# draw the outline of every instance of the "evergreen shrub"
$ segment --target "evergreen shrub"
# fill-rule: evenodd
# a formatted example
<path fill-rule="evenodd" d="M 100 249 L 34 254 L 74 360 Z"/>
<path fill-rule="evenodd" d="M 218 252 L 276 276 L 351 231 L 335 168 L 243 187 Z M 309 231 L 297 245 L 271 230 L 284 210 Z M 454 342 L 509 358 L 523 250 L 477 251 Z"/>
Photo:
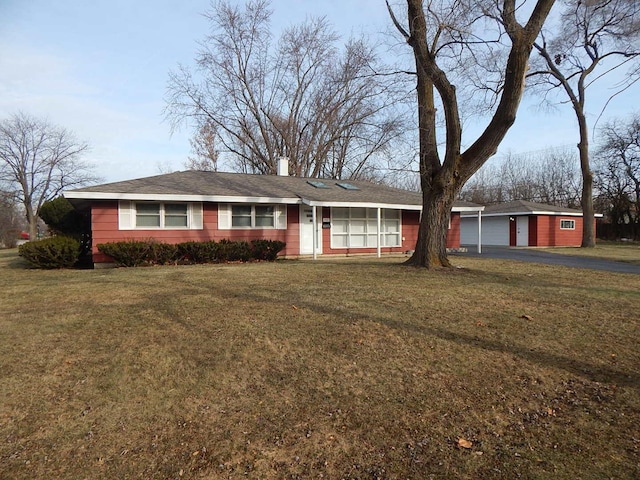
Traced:
<path fill-rule="evenodd" d="M 56 236 L 45 239 L 27 242 L 19 247 L 19 255 L 26 259 L 29 263 L 38 268 L 48 269 L 69 268 L 75 266 L 79 259 L 80 255 L 80 242 L 72 237 L 66 236 Z"/>
<path fill-rule="evenodd" d="M 218 242 L 218 262 L 234 262 L 238 261 L 245 262 L 252 259 L 252 251 L 249 243 L 245 241 L 235 241 L 223 239 Z"/>
<path fill-rule="evenodd" d="M 131 267 L 147 265 L 153 257 L 152 250 L 152 241 L 147 240 L 143 241 L 131 240 L 129 241 L 112 242 L 97 245 L 98 250 L 102 253 L 109 256 L 118 264 L 122 266 Z"/>
<path fill-rule="evenodd" d="M 202 242 L 194 241 L 184 242 L 177 245 L 179 260 L 190 263 L 212 263 L 217 261 L 217 242 L 211 240 Z"/>
<path fill-rule="evenodd" d="M 135 240 L 98 244 L 97 247 L 100 252 L 109 256 L 119 265 L 130 267 L 149 265 L 161 265 L 180 262 L 193 263 L 202 263 L 245 262 L 253 260 L 272 261 L 276 260 L 278 254 L 286 246 L 285 242 L 269 240 L 254 240 L 250 243 L 245 241 L 233 241 L 224 239 L 217 242 L 212 240 L 200 242 L 192 241 L 175 244 L 162 243 L 152 240 Z"/>
<path fill-rule="evenodd" d="M 254 240 L 251 242 L 252 258 L 256 260 L 271 261 L 275 261 L 279 252 L 285 249 L 286 243 L 278 240 Z"/>

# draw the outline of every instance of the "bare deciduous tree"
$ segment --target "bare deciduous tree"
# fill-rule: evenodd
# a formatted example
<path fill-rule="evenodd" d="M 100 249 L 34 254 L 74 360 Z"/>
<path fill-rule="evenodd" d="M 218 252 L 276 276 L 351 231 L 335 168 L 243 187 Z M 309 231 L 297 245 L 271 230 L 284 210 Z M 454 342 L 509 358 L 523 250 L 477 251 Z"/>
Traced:
<path fill-rule="evenodd" d="M 14 194 L 10 192 L 0 191 L 0 247 L 13 248 L 16 244 L 20 230 L 20 221 L 16 202 Z"/>
<path fill-rule="evenodd" d="M 75 139 L 73 135 L 66 129 L 54 126 L 45 121 L 23 113 L 17 113 L 0 123 L 0 183 L 9 186 L 14 190 L 19 201 L 24 207 L 29 228 L 30 238 L 34 239 L 37 235 L 37 214 L 40 207 L 45 201 L 54 198 L 65 188 L 83 185 L 97 180 L 88 164 L 80 159 L 87 150 L 88 145 Z"/>
<path fill-rule="evenodd" d="M 584 216 L 582 247 L 595 247 L 594 209 L 593 204 L 593 177 L 589 157 L 589 141 L 586 102 L 588 88 L 607 74 L 623 66 L 630 66 L 629 74 L 618 88 L 618 94 L 637 81 L 639 72 L 637 60 L 640 56 L 638 45 L 640 38 L 640 3 L 636 0 L 565 0 L 560 22 L 551 34 L 543 34 L 540 40 L 534 44 L 541 60 L 534 64 L 530 76 L 538 79 L 538 87 L 548 90 L 560 89 L 573 108 L 578 123 L 579 135 L 578 148 L 583 181 L 581 202 Z"/>
<path fill-rule="evenodd" d="M 219 153 L 216 149 L 216 127 L 210 122 L 204 122 L 199 128 L 194 136 L 190 141 L 193 154 L 184 165 L 188 169 L 202 171 L 218 171 L 218 159 Z"/>
<path fill-rule="evenodd" d="M 572 208 L 579 208 L 581 188 L 579 167 L 574 153 L 564 148 L 559 148 L 522 155 L 507 154 L 500 162 L 493 165 L 486 165 L 477 172 L 461 190 L 460 199 L 482 204 L 492 204 L 517 200 L 525 200 Z"/>
<path fill-rule="evenodd" d="M 635 114 L 625 121 L 619 120 L 614 120 L 604 125 L 600 130 L 602 140 L 596 154 L 595 167 L 596 179 L 595 183 L 599 202 L 611 223 L 618 228 L 618 236 L 631 234 L 636 238 L 640 236 L 640 114 Z M 626 233 L 621 230 L 624 225 L 632 226 Z"/>
<path fill-rule="evenodd" d="M 184 68 L 170 74 L 166 114 L 175 126 L 188 119 L 199 125 L 207 123 L 215 128 L 223 151 L 232 153 L 236 170 L 253 173 L 276 173 L 277 158 L 284 155 L 290 159 L 290 173 L 297 176 L 344 178 L 359 178 L 374 159 L 383 154 L 401 130 L 400 116 L 393 109 L 391 77 L 375 76 L 378 61 L 374 51 L 363 39 L 351 39 L 341 48 L 337 46 L 338 37 L 324 18 L 309 19 L 304 24 L 288 28 L 275 43 L 269 24 L 271 13 L 266 0 L 250 0 L 243 10 L 230 2 L 218 1 L 207 15 L 211 25 L 211 32 L 201 44 L 196 73 Z"/>
<path fill-rule="evenodd" d="M 524 80 L 532 47 L 555 0 L 541 0 L 526 2 L 488 0 L 482 1 L 461 0 L 453 1 L 407 0 L 407 29 L 399 22 L 389 6 L 389 11 L 394 23 L 412 49 L 416 65 L 419 138 L 419 161 L 421 188 L 423 193 L 423 207 L 416 249 L 408 264 L 428 267 L 451 266 L 446 253 L 446 239 L 449 216 L 454 200 L 468 179 L 492 156 L 514 122 L 524 88 Z M 456 74 L 466 66 L 468 72 L 470 64 L 482 71 L 483 83 L 488 93 L 496 92 L 495 100 L 484 107 L 492 115 L 483 133 L 462 152 L 462 136 L 461 107 L 458 91 L 465 90 L 454 84 L 454 79 L 464 83 L 468 77 Z M 442 160 L 438 142 L 436 114 L 438 102 L 441 106 L 445 124 L 443 155 Z M 519 18 L 529 12 L 524 21 Z"/>

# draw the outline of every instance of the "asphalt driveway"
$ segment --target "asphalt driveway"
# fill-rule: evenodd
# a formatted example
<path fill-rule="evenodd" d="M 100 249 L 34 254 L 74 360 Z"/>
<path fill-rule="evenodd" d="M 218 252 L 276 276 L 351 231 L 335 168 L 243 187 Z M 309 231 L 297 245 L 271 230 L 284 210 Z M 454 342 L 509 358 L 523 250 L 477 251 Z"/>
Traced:
<path fill-rule="evenodd" d="M 594 258 L 566 255 L 548 252 L 543 249 L 513 248 L 505 247 L 485 247 L 482 248 L 482 254 L 478 254 L 475 247 L 468 247 L 468 252 L 464 253 L 453 253 L 449 255 L 460 257 L 478 257 L 504 259 L 528 262 L 549 264 L 621 273 L 640 274 L 640 265 L 616 261 Z"/>

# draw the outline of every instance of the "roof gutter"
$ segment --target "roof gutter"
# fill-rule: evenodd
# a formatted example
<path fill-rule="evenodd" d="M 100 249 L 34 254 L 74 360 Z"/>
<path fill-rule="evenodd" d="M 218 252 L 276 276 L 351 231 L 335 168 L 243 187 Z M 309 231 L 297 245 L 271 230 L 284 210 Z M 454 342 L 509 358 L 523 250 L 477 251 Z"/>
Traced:
<path fill-rule="evenodd" d="M 403 210 L 416 211 L 422 211 L 422 205 L 412 204 L 389 204 L 381 203 L 359 202 L 322 201 L 301 198 L 302 204 L 310 206 L 331 207 L 371 208 L 382 208 Z M 480 212 L 484 210 L 484 206 L 478 205 L 480 206 L 466 206 L 452 207 L 452 212 Z"/>

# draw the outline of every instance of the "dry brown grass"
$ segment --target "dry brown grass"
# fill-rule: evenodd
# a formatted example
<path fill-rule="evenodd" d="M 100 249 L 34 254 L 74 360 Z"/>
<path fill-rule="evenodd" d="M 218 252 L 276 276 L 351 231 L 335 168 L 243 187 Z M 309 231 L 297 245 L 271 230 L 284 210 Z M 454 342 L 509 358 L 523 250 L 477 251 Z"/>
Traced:
<path fill-rule="evenodd" d="M 489 259 L 455 258 L 467 268 L 444 273 L 402 267 L 399 259 L 358 259 L 80 271 L 43 271 L 24 269 L 14 250 L 0 254 L 0 478 L 25 479 L 180 479 L 259 478 L 263 479 L 550 478 L 640 478 L 640 355 L 639 344 L 640 277 L 538 265 L 521 265 Z M 459 444 L 460 438 L 472 443 L 468 449 Z"/>
<path fill-rule="evenodd" d="M 546 251 L 568 255 L 607 259 L 640 265 L 640 243 L 636 242 L 608 242 L 599 240 L 595 248 L 556 247 L 545 249 Z"/>

